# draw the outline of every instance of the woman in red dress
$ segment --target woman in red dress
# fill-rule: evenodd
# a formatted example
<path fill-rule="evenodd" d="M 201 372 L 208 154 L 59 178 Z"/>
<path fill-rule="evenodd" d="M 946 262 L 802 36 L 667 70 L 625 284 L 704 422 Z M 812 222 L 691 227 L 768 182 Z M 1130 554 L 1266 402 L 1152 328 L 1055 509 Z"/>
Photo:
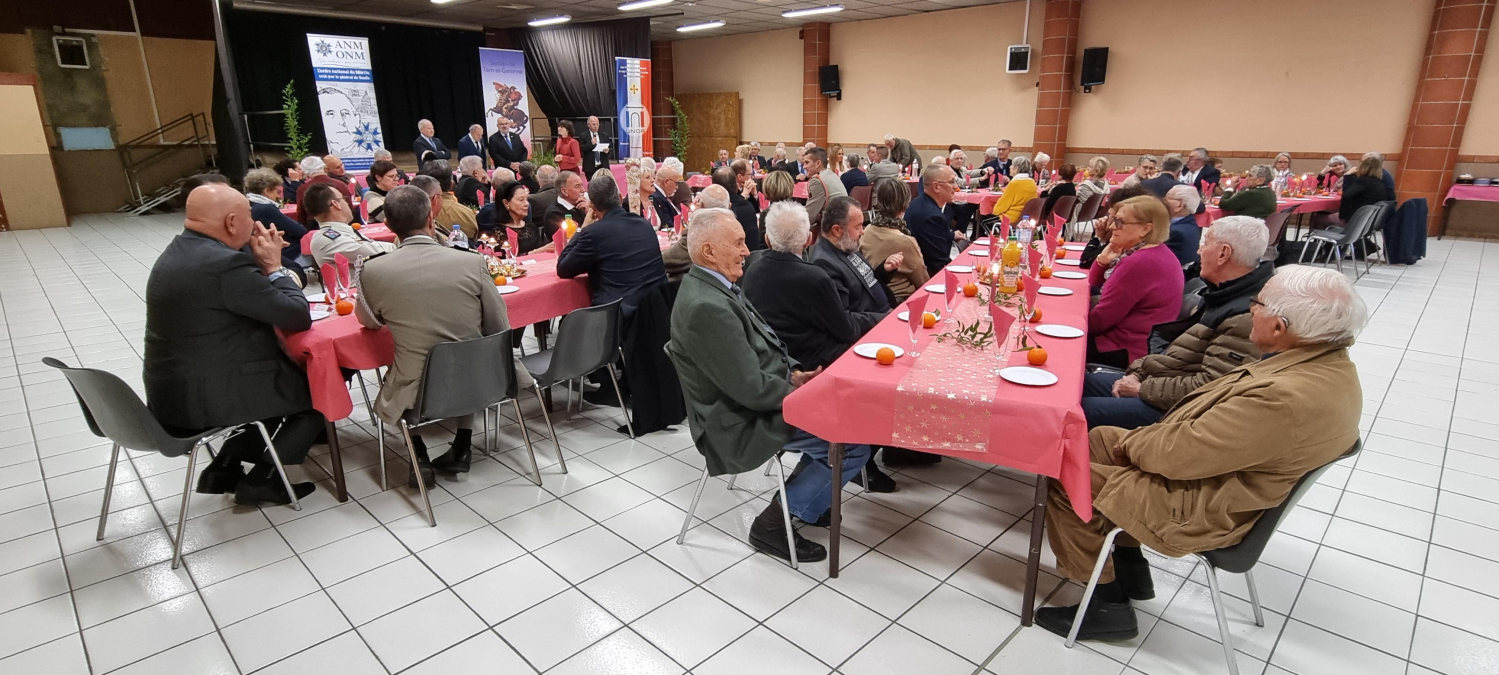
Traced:
<path fill-rule="evenodd" d="M 572 121 L 564 120 L 559 123 L 559 137 L 556 142 L 555 157 L 557 165 L 560 170 L 580 173 L 581 153 L 579 142 L 574 136 L 574 127 Z"/>

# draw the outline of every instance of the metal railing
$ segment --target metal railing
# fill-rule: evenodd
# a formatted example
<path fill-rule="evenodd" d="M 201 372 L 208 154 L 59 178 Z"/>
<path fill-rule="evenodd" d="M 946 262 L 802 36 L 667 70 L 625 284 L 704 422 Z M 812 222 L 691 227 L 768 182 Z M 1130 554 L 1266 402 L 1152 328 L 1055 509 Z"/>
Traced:
<path fill-rule="evenodd" d="M 286 142 L 259 141 L 255 140 L 253 128 L 251 121 L 252 116 L 285 116 L 285 110 L 272 110 L 268 111 L 255 111 L 242 113 L 242 120 L 251 157 L 258 158 L 257 146 L 286 149 L 291 147 L 290 143 Z M 282 137 L 284 138 L 284 131 Z"/>
<path fill-rule="evenodd" d="M 163 198 L 162 189 L 148 195 L 141 187 L 139 178 L 141 171 L 181 152 L 195 147 L 199 152 L 202 160 L 201 166 L 210 166 L 213 160 L 208 148 L 212 143 L 209 121 L 206 113 L 199 112 L 184 115 L 117 146 L 125 173 L 131 202 L 121 209 L 136 212 L 143 212 L 169 199 L 170 195 Z M 169 135 L 174 135 L 191 132 L 191 137 L 176 141 L 163 140 Z"/>

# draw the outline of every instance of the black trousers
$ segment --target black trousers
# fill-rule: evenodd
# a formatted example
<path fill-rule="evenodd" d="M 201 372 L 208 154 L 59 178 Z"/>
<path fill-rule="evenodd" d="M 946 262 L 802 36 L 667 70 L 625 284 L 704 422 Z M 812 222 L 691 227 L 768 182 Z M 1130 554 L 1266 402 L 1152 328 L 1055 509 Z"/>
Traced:
<path fill-rule="evenodd" d="M 305 460 L 312 445 L 324 428 L 326 418 L 317 410 L 309 410 L 285 417 L 269 418 L 261 421 L 270 434 L 281 462 L 286 465 L 299 464 Z M 220 461 L 235 460 L 269 466 L 271 461 L 266 449 L 264 440 L 253 424 L 223 443 L 219 451 Z"/>

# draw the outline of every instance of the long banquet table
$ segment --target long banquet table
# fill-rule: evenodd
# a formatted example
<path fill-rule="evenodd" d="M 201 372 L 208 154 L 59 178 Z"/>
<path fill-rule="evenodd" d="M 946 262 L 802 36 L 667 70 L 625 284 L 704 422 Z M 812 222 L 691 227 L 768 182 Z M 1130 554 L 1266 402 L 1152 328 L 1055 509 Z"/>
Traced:
<path fill-rule="evenodd" d="M 338 501 L 347 501 L 340 449 L 334 429 L 336 421 L 347 418 L 353 412 L 353 403 L 342 369 L 369 370 L 389 365 L 394 362 L 394 344 L 388 328 L 365 329 L 354 314 L 340 316 L 336 314 L 314 322 L 309 330 L 283 336 L 286 353 L 306 368 L 314 408 L 325 416 Z M 519 327 L 556 318 L 591 304 L 586 275 L 564 280 L 556 274 L 556 254 L 540 253 L 520 257 L 527 275 L 512 280 L 507 284 L 520 290 L 503 295 L 511 325 Z M 663 249 L 671 242 L 663 233 L 659 233 L 660 243 Z M 369 225 L 363 231 L 377 226 Z"/>
<path fill-rule="evenodd" d="M 1301 214 L 1333 211 L 1337 211 L 1341 203 L 1341 194 L 1319 195 L 1304 197 L 1278 198 L 1276 210 L 1280 211 L 1290 206 L 1295 206 L 1294 214 Z M 1227 214 L 1215 203 L 1206 206 L 1203 213 L 1199 215 L 1199 223 L 1205 227 Z"/>
<path fill-rule="evenodd" d="M 936 336 L 953 325 L 941 321 L 933 329 L 920 331 L 916 346 L 911 344 L 907 323 L 898 318 L 901 306 L 873 328 L 860 342 L 886 342 L 922 354 L 918 359 L 904 354 L 889 367 L 849 352 L 787 398 L 783 406 L 786 422 L 831 442 L 830 461 L 838 476 L 845 444 L 892 445 L 1010 467 L 1061 480 L 1079 517 L 1091 519 L 1092 510 L 1087 425 L 1080 406 L 1086 351 L 1086 338 L 1052 338 L 1031 332 L 1031 341 L 1044 347 L 1050 356 L 1042 368 L 1058 376 L 1058 383 L 1042 388 L 1010 383 L 991 373 L 1001 366 L 1028 365 L 1025 352 L 1013 351 L 1001 357 L 991 350 L 976 352 L 934 342 Z M 1043 311 L 1042 324 L 1062 324 L 1086 330 L 1089 298 L 1087 279 L 1068 280 L 1055 277 L 1042 280 L 1042 287 L 1061 287 L 1074 292 L 1065 296 L 1039 295 L 1036 305 Z M 1029 626 L 1035 602 L 1048 481 L 1037 478 L 1022 619 Z M 838 484 L 832 486 L 829 575 L 838 577 L 841 516 Z M 977 299 L 957 301 L 954 314 L 961 320 L 981 312 Z M 974 266 L 988 263 L 964 252 L 951 264 Z M 944 295 L 929 293 L 928 308 L 943 306 Z M 1077 266 L 1057 265 L 1056 271 L 1078 271 Z M 972 279 L 972 273 L 958 274 L 960 282 Z M 931 283 L 942 284 L 941 273 Z"/>

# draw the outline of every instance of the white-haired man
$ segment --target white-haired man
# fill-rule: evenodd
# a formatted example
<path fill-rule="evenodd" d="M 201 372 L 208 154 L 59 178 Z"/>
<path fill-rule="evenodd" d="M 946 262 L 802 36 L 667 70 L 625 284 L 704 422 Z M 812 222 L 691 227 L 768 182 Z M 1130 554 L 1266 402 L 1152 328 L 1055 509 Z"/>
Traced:
<path fill-rule="evenodd" d="M 1329 269 L 1292 265 L 1278 269 L 1256 296 L 1249 298 L 1252 348 L 1265 358 L 1233 369 L 1183 396 L 1159 422 L 1133 430 L 1104 426 L 1089 431 L 1094 517 L 1087 523 L 1076 516 L 1060 483 L 1051 482 L 1046 526 L 1059 571 L 1070 579 L 1087 582 L 1109 533 L 1115 526 L 1124 530 L 1101 571 L 1097 590 L 1083 613 L 1078 639 L 1127 640 L 1139 634 L 1131 601 L 1154 598 L 1149 566 L 1138 548 L 1142 544 L 1173 558 L 1239 543 L 1264 511 L 1283 503 L 1299 478 L 1347 453 L 1358 440 L 1362 399 L 1358 373 L 1347 352 L 1366 319 L 1366 306 L 1346 275 Z M 1036 623 L 1056 634 L 1067 636 L 1079 607 L 1046 607 L 1037 612 Z"/>
<path fill-rule="evenodd" d="M 297 191 L 296 200 L 297 209 L 296 214 L 297 221 L 310 229 L 316 229 L 315 214 L 309 212 L 304 205 L 305 195 L 311 186 L 321 184 L 332 185 L 342 196 L 354 219 L 358 220 L 359 210 L 352 203 L 352 188 L 348 183 L 328 175 L 325 159 L 315 156 L 309 156 L 301 160 L 299 165 L 304 177 L 304 181 Z"/>
<path fill-rule="evenodd" d="M 1172 251 L 1183 266 L 1196 262 L 1198 257 L 1198 246 L 1202 230 L 1195 217 L 1196 211 L 1202 200 L 1196 189 L 1189 185 L 1179 184 L 1169 189 L 1163 201 L 1166 206 L 1171 219 L 1169 236 L 1165 246 Z"/>
<path fill-rule="evenodd" d="M 482 192 L 485 204 L 492 201 L 490 174 L 485 170 L 483 157 L 479 155 L 469 155 L 462 158 L 459 162 L 459 173 L 461 177 L 455 189 L 455 194 L 459 202 L 474 209 L 480 208 L 479 196 Z"/>
<path fill-rule="evenodd" d="M 743 274 L 743 261 L 749 252 L 738 219 L 728 209 L 706 208 L 693 213 L 687 236 L 692 266 L 683 281 L 672 311 L 669 352 L 679 374 L 691 416 L 692 440 L 706 460 L 706 476 L 745 473 L 773 460 L 782 449 L 801 453 L 801 469 L 785 486 L 788 512 L 812 524 L 824 519 L 829 509 L 829 487 L 835 479 L 843 484 L 858 473 L 870 454 L 868 445 L 848 445 L 841 476 L 833 476 L 827 461 L 829 443 L 789 426 L 782 417 L 782 401 L 792 391 L 819 373 L 821 368 L 806 371 L 788 354 L 787 345 L 736 284 Z M 815 562 L 826 558 L 826 548 L 797 534 L 782 511 L 779 494 L 751 524 L 748 540 L 756 549 L 782 559 Z"/>
<path fill-rule="evenodd" d="M 756 173 L 763 174 L 769 170 L 769 162 L 761 153 L 761 144 L 757 141 L 751 141 L 749 144 L 752 151 L 749 159 Z"/>
<path fill-rule="evenodd" d="M 413 144 L 413 152 L 417 159 L 419 171 L 422 167 L 422 161 L 425 153 L 433 153 L 428 159 L 447 160 L 451 158 L 451 152 L 446 147 L 441 139 L 436 137 L 434 125 L 430 120 L 423 119 L 418 122 L 419 134 Z"/>
<path fill-rule="evenodd" d="M 655 209 L 662 228 L 667 229 L 673 228 L 680 211 L 679 207 L 671 200 L 682 178 L 681 172 L 674 164 L 663 162 L 656 168 L 654 190 L 650 197 L 651 202 Z"/>
<path fill-rule="evenodd" d="M 884 138 L 884 144 L 890 151 L 889 159 L 898 166 L 902 168 L 909 167 L 915 163 L 920 165 L 922 160 L 920 155 L 909 140 L 897 137 L 892 134 L 887 134 Z"/>
<path fill-rule="evenodd" d="M 479 158 L 481 168 L 484 168 L 486 160 L 486 145 L 484 129 L 482 125 L 474 124 L 468 129 L 468 134 L 461 138 L 460 137 L 458 155 L 461 167 L 464 159 L 470 156 L 475 156 Z"/>

